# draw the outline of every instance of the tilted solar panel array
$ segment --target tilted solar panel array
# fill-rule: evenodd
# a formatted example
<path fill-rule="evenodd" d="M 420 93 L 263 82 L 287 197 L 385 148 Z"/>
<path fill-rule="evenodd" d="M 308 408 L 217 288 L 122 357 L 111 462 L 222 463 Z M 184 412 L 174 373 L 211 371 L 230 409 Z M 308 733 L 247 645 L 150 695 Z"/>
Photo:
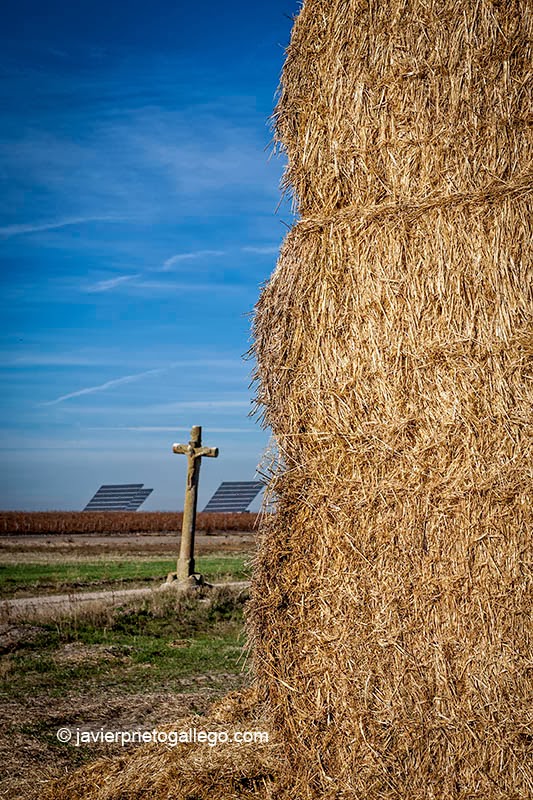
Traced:
<path fill-rule="evenodd" d="M 153 489 L 146 489 L 142 488 L 138 493 L 134 501 L 135 507 L 128 510 L 137 510 L 153 491 Z"/>
<path fill-rule="evenodd" d="M 217 512 L 240 513 L 246 511 L 248 507 L 260 491 L 265 485 L 259 481 L 253 481 L 251 482 L 223 482 L 213 495 L 204 509 L 207 512 Z"/>
<path fill-rule="evenodd" d="M 145 489 L 142 484 L 102 485 L 83 510 L 86 511 L 136 511 L 153 491 L 153 489 Z"/>

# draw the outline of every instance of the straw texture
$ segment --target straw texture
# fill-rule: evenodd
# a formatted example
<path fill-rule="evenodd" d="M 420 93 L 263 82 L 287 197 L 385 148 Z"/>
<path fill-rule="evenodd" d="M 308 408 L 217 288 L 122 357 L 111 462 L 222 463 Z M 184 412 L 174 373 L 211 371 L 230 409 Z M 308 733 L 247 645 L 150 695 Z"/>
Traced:
<path fill-rule="evenodd" d="M 100 759 L 81 768 L 65 778 L 39 786 L 36 780 L 35 800 L 153 800 L 253 800 L 275 800 L 272 793 L 273 777 L 277 768 L 277 747 L 273 742 L 258 744 L 230 743 L 206 744 L 179 744 L 174 747 L 161 744 L 150 744 L 135 747 L 132 751 L 120 757 Z M 227 733 L 231 739 L 236 730 L 262 730 L 268 732 L 267 722 L 261 715 L 254 691 L 230 694 L 224 701 L 213 707 L 209 717 L 191 717 L 177 721 L 175 725 L 162 727 L 160 731 L 185 731 L 196 728 L 203 731 Z M 253 719 L 249 716 L 252 708 L 255 712 Z"/>
<path fill-rule="evenodd" d="M 269 487 L 277 496 L 277 514 L 263 521 L 261 547 L 256 561 L 248 623 L 257 684 L 264 689 L 287 764 L 278 797 L 314 798 L 517 799 L 533 795 L 531 681 L 532 378 L 533 333 L 531 121 L 532 5 L 524 0 L 336 0 L 306 0 L 295 23 L 274 118 L 278 141 L 289 159 L 284 182 L 301 217 L 285 241 L 277 268 L 257 304 L 254 326 L 259 406 L 276 439 L 280 460 Z"/>

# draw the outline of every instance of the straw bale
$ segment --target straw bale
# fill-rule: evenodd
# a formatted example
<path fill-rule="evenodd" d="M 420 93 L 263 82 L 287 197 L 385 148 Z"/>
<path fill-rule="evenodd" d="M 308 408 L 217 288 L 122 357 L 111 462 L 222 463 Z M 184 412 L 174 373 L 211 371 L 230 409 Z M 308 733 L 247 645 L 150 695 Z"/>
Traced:
<path fill-rule="evenodd" d="M 263 519 L 260 549 L 255 564 L 248 624 L 257 684 L 264 690 L 287 763 L 278 797 L 318 798 L 515 799 L 533 796 L 531 679 L 532 381 L 533 333 L 531 123 L 532 6 L 524 0 L 306 0 L 296 21 L 283 74 L 275 121 L 278 139 L 288 158 L 285 180 L 301 216 L 284 243 L 278 266 L 257 304 L 254 326 L 259 408 L 276 439 L 280 459 L 269 489 L 277 496 L 277 514 Z"/>
<path fill-rule="evenodd" d="M 355 205 L 367 208 L 387 202 L 415 202 L 437 194 L 476 193 L 491 181 L 513 181 L 531 162 L 531 120 L 530 95 L 532 6 L 528 0 L 385 0 L 308 0 L 296 20 L 284 68 L 278 104 L 274 116 L 278 140 L 289 158 L 284 184 L 294 193 L 300 212 L 326 214 Z"/>

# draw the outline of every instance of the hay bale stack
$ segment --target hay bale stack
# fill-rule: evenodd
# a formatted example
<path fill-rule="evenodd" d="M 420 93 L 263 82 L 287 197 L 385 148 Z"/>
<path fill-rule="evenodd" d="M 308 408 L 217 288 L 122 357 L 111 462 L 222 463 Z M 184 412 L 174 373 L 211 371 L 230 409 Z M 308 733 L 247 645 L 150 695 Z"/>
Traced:
<path fill-rule="evenodd" d="M 531 624 L 530 563 L 532 448 L 531 358 L 533 350 L 531 248 L 531 122 L 532 6 L 527 0 L 306 0 L 294 25 L 275 115 L 277 136 L 289 159 L 285 179 L 302 217 L 285 240 L 278 265 L 257 306 L 255 321 L 258 400 L 280 448 L 280 470 L 271 483 L 277 497 L 278 513 L 265 523 L 253 581 L 249 625 L 257 684 L 264 686 L 288 764 L 284 783 L 287 798 L 475 798 L 508 800 L 531 796 Z"/>

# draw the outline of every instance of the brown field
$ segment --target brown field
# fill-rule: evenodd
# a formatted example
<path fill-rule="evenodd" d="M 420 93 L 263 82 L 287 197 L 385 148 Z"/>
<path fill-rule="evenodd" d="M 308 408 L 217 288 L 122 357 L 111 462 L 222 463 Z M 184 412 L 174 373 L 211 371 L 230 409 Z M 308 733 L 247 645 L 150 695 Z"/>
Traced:
<path fill-rule="evenodd" d="M 55 535 L 51 538 L 40 533 L 0 534 L 0 564 L 27 563 L 55 563 L 60 559 L 62 563 L 119 559 L 123 561 L 142 560 L 176 557 L 179 553 L 180 533 L 170 531 L 165 533 L 152 532 L 148 533 L 99 534 L 90 532 L 73 536 L 68 533 Z M 206 533 L 201 531 L 195 536 L 195 555 L 200 556 L 252 552 L 255 548 L 257 536 L 253 531 L 228 531 Z"/>
<path fill-rule="evenodd" d="M 115 511 L 95 512 L 71 512 L 57 511 L 35 512 L 4 511 L 0 513 L 0 534 L 47 534 L 128 533 L 175 532 L 181 530 L 183 512 L 119 512 Z M 197 515 L 196 529 L 208 533 L 216 531 L 249 531 L 255 528 L 258 515 L 254 513 L 201 513 Z"/>

